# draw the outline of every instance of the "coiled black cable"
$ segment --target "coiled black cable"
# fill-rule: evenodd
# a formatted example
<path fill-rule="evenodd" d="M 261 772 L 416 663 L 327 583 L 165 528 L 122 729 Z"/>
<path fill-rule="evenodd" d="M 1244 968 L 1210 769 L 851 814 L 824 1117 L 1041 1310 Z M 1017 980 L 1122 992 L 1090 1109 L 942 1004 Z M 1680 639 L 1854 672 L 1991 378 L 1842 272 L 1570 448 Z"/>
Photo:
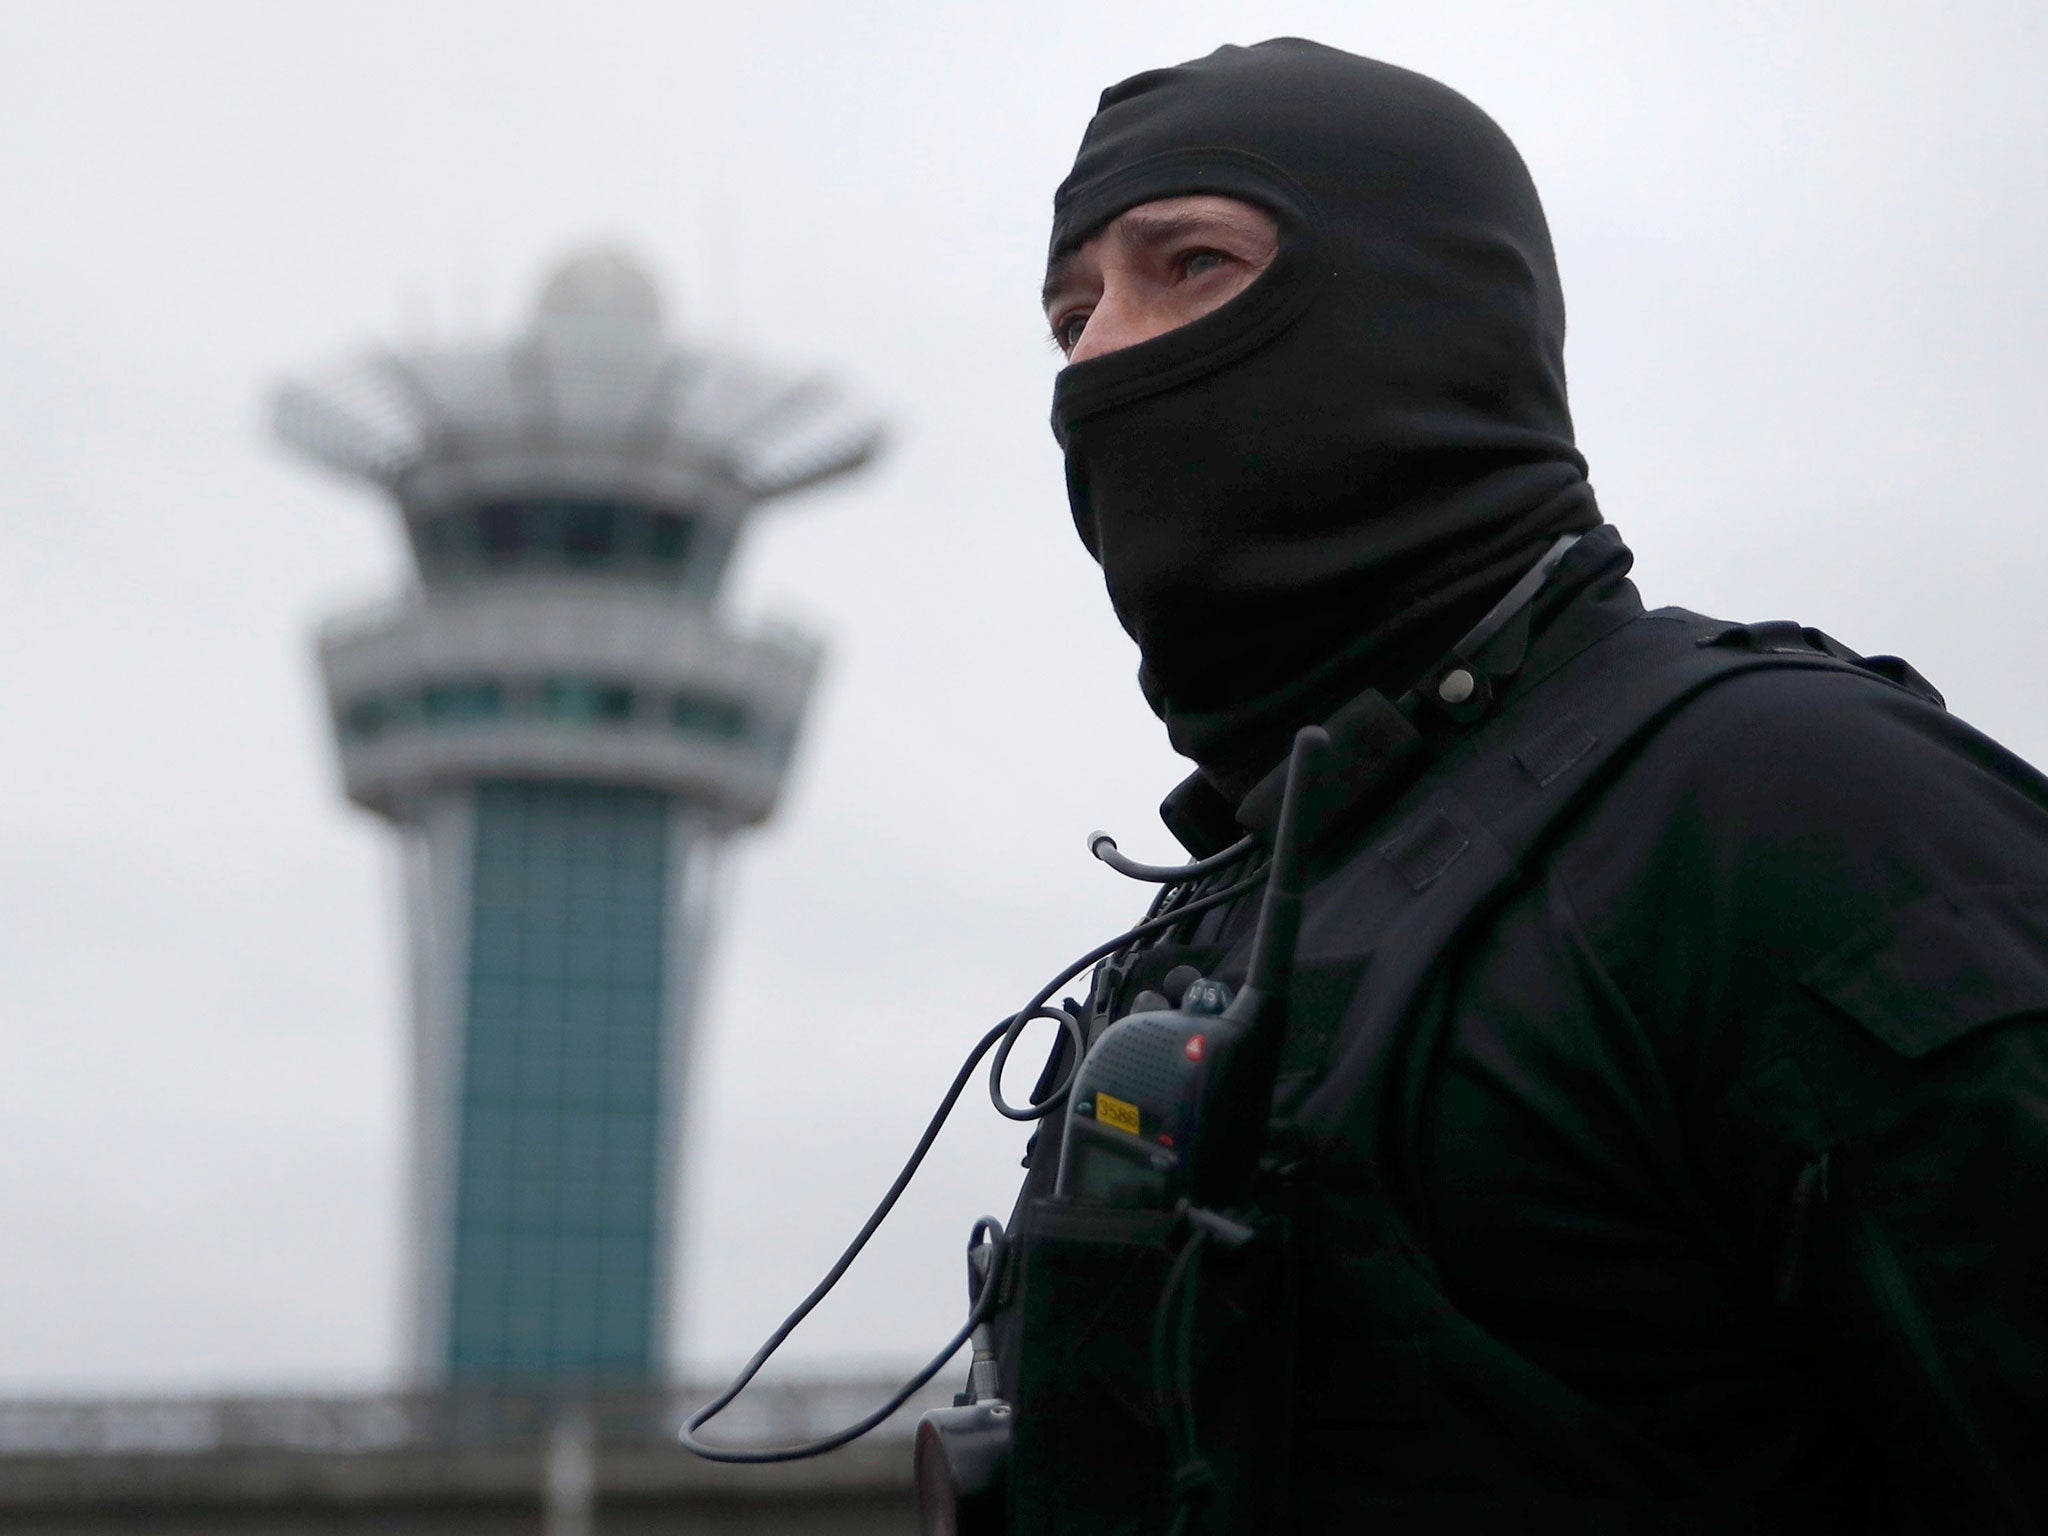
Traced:
<path fill-rule="evenodd" d="M 1167 931 L 1189 917 L 1224 904 L 1257 888 L 1264 876 L 1263 867 L 1250 876 L 1203 897 L 1173 906 L 1091 951 L 1045 985 L 1026 1008 L 1006 1021 L 990 1074 L 989 1091 L 993 1108 L 1010 1120 L 1026 1122 L 1042 1119 L 1064 1104 L 1072 1072 L 1042 1098 L 1025 1107 L 1012 1106 L 1002 1095 L 1001 1082 L 1010 1052 L 1026 1025 L 1036 1018 L 1055 1013 L 1074 1024 L 1074 1061 L 1077 1065 L 1087 1043 L 1078 1036 L 1078 1022 L 1063 1010 L 1047 1009 L 1045 1005 L 1052 994 L 1090 966 L 1121 951 L 1139 939 Z"/>

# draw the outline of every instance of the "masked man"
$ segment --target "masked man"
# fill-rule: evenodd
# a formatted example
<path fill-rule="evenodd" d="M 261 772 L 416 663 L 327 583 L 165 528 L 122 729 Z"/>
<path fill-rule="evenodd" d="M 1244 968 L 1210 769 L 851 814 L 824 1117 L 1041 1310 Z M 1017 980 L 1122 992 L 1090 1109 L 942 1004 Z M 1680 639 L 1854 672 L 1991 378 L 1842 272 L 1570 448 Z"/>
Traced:
<path fill-rule="evenodd" d="M 1255 1217 L 1266 1253 L 1219 1267 L 1189 1339 L 1193 1436 L 1164 1432 L 1154 1313 L 1176 1232 L 1055 1195 L 1062 1117 L 1037 1135 L 1013 1237 L 998 1352 L 1017 1423 L 1011 1525 L 1036 1531 L 2028 1530 L 2048 1502 L 2048 782 L 1963 724 L 1903 662 L 1857 658 L 1815 631 L 1643 611 L 1574 445 L 1563 370 L 1564 306 L 1541 205 L 1514 146 L 1473 104 L 1422 76 L 1295 39 L 1142 74 L 1107 90 L 1055 201 L 1045 304 L 1066 353 L 1052 407 L 1075 523 L 1142 658 L 1142 691 L 1196 771 L 1163 812 L 1195 857 L 1272 833 L 1281 766 L 1297 727 L 1326 723 L 1334 757 L 1304 805 L 1310 885 Z M 1252 905 L 1240 900 L 1105 963 L 1083 1008 L 1091 1038 L 1132 1009 L 1169 1007 L 1193 974 L 1241 983 Z"/>

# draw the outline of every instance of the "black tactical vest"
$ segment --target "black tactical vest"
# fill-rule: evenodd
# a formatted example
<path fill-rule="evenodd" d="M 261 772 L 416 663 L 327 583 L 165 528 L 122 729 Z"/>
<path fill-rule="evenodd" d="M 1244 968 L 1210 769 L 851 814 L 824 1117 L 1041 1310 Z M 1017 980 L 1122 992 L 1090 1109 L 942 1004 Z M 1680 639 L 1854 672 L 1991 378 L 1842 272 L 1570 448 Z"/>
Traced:
<path fill-rule="evenodd" d="M 1010 1529 L 1018 1535 L 1167 1531 L 1180 1485 L 1199 1531 L 1602 1531 L 1720 1529 L 1698 1472 L 1671 1460 L 1637 1430 L 1505 1346 L 1451 1304 L 1405 1218 L 1399 1147 L 1431 1054 L 1430 982 L 1456 939 L 1486 921 L 1489 904 L 1544 853 L 1545 840 L 1626 769 L 1629 756 L 1709 687 L 1760 667 L 1854 670 L 1940 702 L 1903 662 L 1859 658 L 1817 632 L 1786 623 L 1735 626 L 1672 608 L 1645 614 L 1624 581 L 1579 598 L 1534 637 L 1509 635 L 1505 665 L 1477 658 L 1478 688 L 1424 726 L 1439 733 L 1423 764 L 1392 708 L 1375 695 L 1332 721 L 1332 738 L 1354 747 L 1322 792 L 1320 866 L 1305 912 L 1255 1242 L 1204 1262 L 1193 1392 L 1202 1457 L 1175 1466 L 1160 1429 L 1153 1314 L 1180 1235 L 1166 1215 L 1082 1206 L 1049 1197 L 1061 1127 L 1048 1123 L 1010 1233 L 1000 1345 L 1005 1394 L 1016 1407 Z M 1234 983 L 1244 974 L 1249 923 L 1240 919 L 1144 953 L 1099 983 L 1092 1005 L 1107 1018 L 1183 962 Z M 1462 1480 L 1491 1492 L 1470 1500 L 1442 1494 Z M 1238 815 L 1257 826 L 1257 791 Z M 1341 1326 L 1341 1352 L 1316 1347 Z"/>

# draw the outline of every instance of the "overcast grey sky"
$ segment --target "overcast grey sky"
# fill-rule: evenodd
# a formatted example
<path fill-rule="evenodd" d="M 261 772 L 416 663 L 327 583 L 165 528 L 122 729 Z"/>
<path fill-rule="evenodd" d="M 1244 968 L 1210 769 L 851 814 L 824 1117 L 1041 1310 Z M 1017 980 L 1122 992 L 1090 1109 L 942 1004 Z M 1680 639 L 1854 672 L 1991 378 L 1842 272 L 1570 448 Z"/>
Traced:
<path fill-rule="evenodd" d="M 340 802 L 308 641 L 320 616 L 395 588 L 403 567 L 392 518 L 364 492 L 306 471 L 267 442 L 260 400 L 277 376 L 375 343 L 506 331 L 557 254 L 593 240 L 625 241 L 659 274 L 683 330 L 835 376 L 888 413 L 896 440 L 876 470 L 765 515 L 736 575 L 735 608 L 795 615 L 830 638 L 832 656 L 782 816 L 732 857 L 693 1097 L 678 1343 L 686 1365 L 726 1363 L 749 1351 L 859 1223 L 970 1041 L 1145 899 L 1084 855 L 1083 834 L 1105 825 L 1140 857 L 1171 852 L 1152 807 L 1181 772 L 1132 684 L 1133 657 L 1071 532 L 1045 413 L 1055 361 L 1033 303 L 1049 199 L 1102 85 L 1228 42 L 1296 32 L 1429 72 L 1474 97 L 1516 137 L 1546 197 L 1570 304 L 1573 403 L 1605 511 L 1634 543 L 1646 596 L 1741 618 L 1799 617 L 1864 650 L 1907 654 L 1975 724 L 2045 761 L 2041 420 L 2048 414 L 2048 116 L 2042 7 L 2017 4 L 1512 3 L 554 4 L 8 4 L 0 26 L 0 640 L 7 700 L 0 796 L 0 1392 L 380 1384 L 397 1373 L 404 1026 L 395 866 L 386 829 Z M 954 1326 L 969 1219 L 1008 1208 L 1021 1136 L 972 1097 L 899 1219 L 790 1355 L 811 1364 L 909 1360 Z"/>

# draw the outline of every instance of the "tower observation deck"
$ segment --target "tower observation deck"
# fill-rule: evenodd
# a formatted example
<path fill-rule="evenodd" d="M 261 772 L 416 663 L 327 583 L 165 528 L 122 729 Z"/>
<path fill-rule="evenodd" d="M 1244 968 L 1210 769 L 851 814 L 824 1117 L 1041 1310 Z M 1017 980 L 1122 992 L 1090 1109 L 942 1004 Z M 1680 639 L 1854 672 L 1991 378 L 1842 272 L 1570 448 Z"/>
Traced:
<path fill-rule="evenodd" d="M 715 855 L 724 839 L 772 812 L 818 663 L 816 642 L 792 631 L 733 632 L 715 602 L 743 522 L 760 503 L 857 468 L 876 451 L 879 428 L 819 380 L 779 378 L 666 338 L 655 286 L 625 257 L 601 251 L 568 261 L 547 281 L 529 330 L 503 345 L 380 353 L 278 390 L 273 421 L 285 443 L 386 493 L 401 514 L 417 578 L 394 602 L 328 624 L 317 645 L 348 798 L 393 822 L 404 839 L 414 1018 L 409 1310 L 417 1374 L 427 1383 L 634 1382 L 663 1372 L 681 1104 Z"/>

